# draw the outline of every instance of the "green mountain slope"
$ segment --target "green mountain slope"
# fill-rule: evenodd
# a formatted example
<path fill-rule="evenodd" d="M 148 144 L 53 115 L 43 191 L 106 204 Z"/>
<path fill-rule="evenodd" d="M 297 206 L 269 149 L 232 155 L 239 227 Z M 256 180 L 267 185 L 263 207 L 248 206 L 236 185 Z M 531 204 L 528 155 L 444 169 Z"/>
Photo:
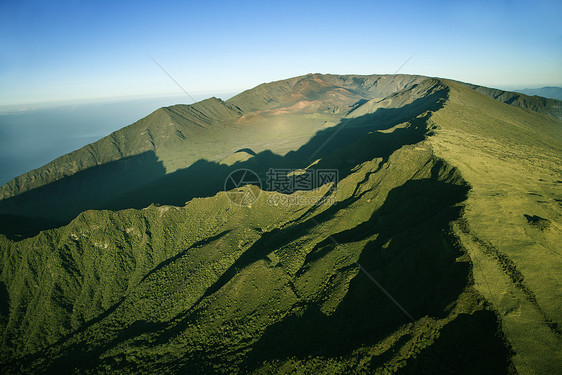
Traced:
<path fill-rule="evenodd" d="M 562 348 L 560 335 L 562 290 L 562 279 L 558 276 L 562 263 L 559 243 L 562 243 L 562 170 L 562 126 L 559 121 L 510 106 L 484 101 L 482 96 L 450 81 L 451 90 L 446 106 L 432 118 L 441 128 L 431 140 L 435 153 L 456 166 L 472 186 L 463 220 L 455 229 L 468 250 L 476 268 L 474 275 L 477 288 L 497 307 L 504 323 L 504 329 L 510 337 L 516 354 L 514 361 L 521 373 L 556 373 L 562 366 Z M 534 218 L 543 225 L 539 225 L 529 218 Z"/>
<path fill-rule="evenodd" d="M 213 98 L 190 106 L 182 105 L 159 109 L 146 118 L 118 131 L 99 141 L 60 158 L 45 166 L 15 179 L 1 188 L 0 212 L 28 216 L 37 216 L 67 221 L 86 209 L 121 208 L 123 203 L 122 196 L 131 196 L 130 191 L 146 185 L 149 190 L 151 183 L 175 172 L 184 173 L 191 167 L 197 169 L 199 161 L 220 162 L 242 148 L 248 148 L 257 153 L 267 151 L 282 155 L 297 150 L 304 145 L 319 131 L 338 124 L 348 112 L 371 97 L 404 88 L 420 78 L 406 76 L 399 79 L 368 77 L 351 81 L 361 93 L 335 84 L 352 85 L 346 81 L 340 82 L 332 76 L 311 75 L 267 85 L 268 89 L 276 105 L 266 105 L 256 100 L 258 110 L 241 112 L 241 108 L 263 92 L 262 86 L 232 98 L 228 103 Z M 296 93 L 291 97 L 283 94 L 286 85 Z M 184 196 L 180 203 L 187 201 L 196 193 Z M 122 203 L 119 207 L 114 205 L 115 200 Z"/>
<path fill-rule="evenodd" d="M 556 245 L 562 242 L 561 211 L 562 123 L 550 115 L 548 104 L 534 112 L 525 100 L 498 100 L 487 91 L 453 81 L 413 76 L 348 76 L 310 75 L 259 86 L 224 102 L 218 100 L 158 110 L 152 116 L 122 130 L 124 156 L 24 192 L 2 188 L 14 195 L 1 201 L 6 212 L 65 219 L 70 223 L 26 237 L 0 236 L 0 362 L 5 373 L 107 373 L 479 373 L 555 373 L 561 368 L 560 255 Z M 222 192 L 227 175 L 240 167 L 253 170 L 265 183 L 269 167 L 293 170 L 338 169 L 337 189 L 328 182 L 315 190 L 301 190 L 290 194 L 246 184 L 241 191 Z M 232 194 L 260 194 L 256 201 L 242 206 L 231 203 Z"/>
<path fill-rule="evenodd" d="M 504 347 L 496 318 L 471 286 L 469 260 L 450 234 L 448 222 L 457 217 L 467 189 L 460 175 L 428 151 L 409 145 L 390 156 L 384 169 L 378 169 L 381 159 L 374 159 L 341 182 L 335 207 L 313 207 L 303 213 L 301 207 L 272 206 L 265 191 L 251 207 L 232 206 L 224 194 L 192 202 L 183 208 L 151 207 L 142 211 L 86 212 L 66 227 L 12 245 L 9 258 L 4 260 L 3 275 L 14 281 L 7 288 L 10 300 L 7 346 L 24 355 L 20 361 L 9 362 L 7 368 L 40 371 L 58 371 L 78 366 L 96 372 L 114 370 L 132 371 L 195 372 L 270 371 L 300 369 L 305 372 L 380 368 L 399 369 L 419 358 L 416 354 L 438 342 L 440 329 L 452 329 L 464 320 L 482 337 L 483 352 L 474 354 L 488 369 L 506 371 L 510 354 Z M 382 284 L 414 318 L 413 323 L 359 270 L 356 261 Z M 470 358 L 453 358 L 443 368 L 463 368 Z M 22 280 L 11 273 L 24 265 L 35 271 Z M 32 249 L 60 249 L 40 259 Z M 32 301 L 18 317 L 20 301 Z M 341 246 L 333 246 L 332 236 Z"/>
<path fill-rule="evenodd" d="M 238 150 L 249 149 L 255 153 L 270 152 L 281 156 L 297 151 L 310 142 L 318 132 L 341 124 L 348 118 L 376 112 L 378 122 L 396 124 L 412 117 L 412 113 L 401 114 L 397 109 L 425 96 L 423 82 L 428 82 L 427 77 L 400 75 L 346 76 L 312 74 L 271 83 L 264 84 L 235 96 L 226 102 L 213 98 L 191 105 L 178 105 L 159 109 L 147 117 L 81 149 L 57 159 L 43 167 L 25 174 L 0 187 L 0 214 L 32 216 L 67 222 L 86 209 L 141 208 L 152 202 L 182 204 L 195 196 L 205 196 L 206 189 L 189 187 L 184 194 L 173 193 L 174 199 L 162 199 L 163 194 L 146 193 L 165 180 L 173 180 L 176 185 L 192 185 L 196 179 L 192 174 L 208 167 L 205 162 L 228 164 Z M 552 115 L 560 112 L 560 102 L 475 86 L 469 87 L 512 105 Z M 140 189 L 145 198 L 131 202 L 122 197 L 135 197 Z"/>

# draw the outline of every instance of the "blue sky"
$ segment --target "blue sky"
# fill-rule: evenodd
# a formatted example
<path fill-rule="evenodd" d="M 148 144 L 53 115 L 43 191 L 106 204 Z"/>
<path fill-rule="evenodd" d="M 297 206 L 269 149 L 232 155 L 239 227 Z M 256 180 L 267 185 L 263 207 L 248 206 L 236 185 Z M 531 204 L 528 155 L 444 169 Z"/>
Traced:
<path fill-rule="evenodd" d="M 36 103 L 137 96 L 176 95 L 180 89 L 147 57 L 152 56 L 191 94 L 235 92 L 266 82 L 312 72 L 369 74 L 378 73 L 394 73 L 409 57 L 413 56 L 400 72 L 444 77 L 501 88 L 515 88 L 562 85 L 562 1 L 481 1 L 465 2 L 443 1 L 424 2 L 412 1 L 287 1 L 279 2 L 247 1 L 52 1 L 0 0 L 0 106 Z"/>

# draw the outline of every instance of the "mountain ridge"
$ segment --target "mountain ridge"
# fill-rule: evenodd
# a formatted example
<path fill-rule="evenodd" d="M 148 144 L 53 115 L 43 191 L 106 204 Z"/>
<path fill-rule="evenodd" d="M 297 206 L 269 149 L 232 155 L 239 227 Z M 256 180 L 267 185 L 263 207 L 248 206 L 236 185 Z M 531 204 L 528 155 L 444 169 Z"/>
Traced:
<path fill-rule="evenodd" d="M 310 74 L 285 80 L 260 85 L 253 89 L 247 90 L 224 102 L 219 99 L 209 99 L 190 105 L 176 105 L 159 109 L 142 119 L 74 152 L 56 159 L 42 167 L 17 177 L 0 187 L 0 199 L 5 199 L 88 168 L 129 156 L 152 150 L 156 147 L 150 123 L 156 123 L 164 133 L 160 135 L 164 144 L 157 143 L 159 147 L 165 147 L 166 140 L 181 142 L 175 138 L 185 140 L 184 127 L 189 124 L 204 127 L 215 121 L 222 121 L 241 116 L 244 111 L 257 111 L 281 104 L 270 98 L 289 91 L 293 85 L 303 81 L 316 80 L 320 77 L 327 79 L 329 84 L 339 83 L 345 86 L 351 82 L 361 88 L 363 95 L 367 93 L 372 96 L 370 100 L 385 97 L 403 88 L 410 87 L 417 82 L 429 79 L 430 77 L 399 75 L 346 76 Z M 534 99 L 504 91 L 466 84 L 470 87 L 503 102 L 552 115 L 562 116 L 561 103 L 553 100 Z M 170 171 L 189 165 L 189 162 L 171 162 Z M 175 129 L 164 132 L 165 125 L 173 122 Z M 244 102 L 260 103 L 259 107 L 247 107 Z M 123 134 L 131 131 L 135 133 L 130 136 Z M 139 128 L 146 128 L 143 133 Z M 262 90 L 269 94 L 264 96 Z M 292 100 L 298 103 L 298 98 Z M 333 85 L 332 89 L 340 86 Z M 260 101 L 255 99 L 261 97 Z"/>
<path fill-rule="evenodd" d="M 153 149 L 139 159 L 128 159 L 129 169 L 101 170 L 84 181 L 131 179 L 122 171 L 155 167 L 154 180 L 142 179 L 137 188 L 107 197 L 115 204 L 138 198 L 121 209 L 80 209 L 65 224 L 16 241 L 0 235 L 0 324 L 2 329 L 0 360 L 7 373 L 68 371 L 99 372 L 310 373 L 418 373 L 426 371 L 449 373 L 554 373 L 560 366 L 561 282 L 556 273 L 562 264 L 555 245 L 562 240 L 561 188 L 562 122 L 548 114 L 531 111 L 533 100 L 503 93 L 475 88 L 468 84 L 437 78 L 354 77 L 313 75 L 293 78 L 226 102 L 204 116 L 189 110 L 199 120 L 233 115 L 221 125 L 253 146 L 246 149 L 232 143 L 214 161 L 200 157 L 193 165 L 170 172 Z M 250 184 L 225 192 L 224 179 L 239 167 L 253 170 L 265 183 L 269 167 L 301 172 L 332 169 L 338 170 L 337 190 L 331 183 L 287 193 Z M 258 194 L 250 204 L 232 204 L 232 194 Z M 357 100 L 366 83 L 380 82 L 367 99 Z M 249 97 L 259 97 L 249 113 L 238 105 Z M 230 163 L 220 163 L 244 149 L 248 156 Z M 280 100 L 264 101 L 263 90 L 276 91 Z M 158 114 L 183 116 L 183 106 Z M 340 81 L 347 85 L 359 82 L 355 91 L 333 84 Z M 39 207 L 41 195 L 28 208 Z M 386 89 L 395 91 L 378 98 Z M 42 199 L 55 197 L 48 191 Z"/>

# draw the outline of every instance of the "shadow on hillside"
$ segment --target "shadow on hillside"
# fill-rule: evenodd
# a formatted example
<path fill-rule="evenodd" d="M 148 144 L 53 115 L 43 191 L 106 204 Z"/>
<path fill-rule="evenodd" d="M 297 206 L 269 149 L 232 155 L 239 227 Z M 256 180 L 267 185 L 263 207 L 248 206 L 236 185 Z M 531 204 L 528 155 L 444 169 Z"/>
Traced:
<path fill-rule="evenodd" d="M 8 214 L 4 215 L 0 214 L 0 234 L 4 235 L 11 240 L 16 241 L 37 235 L 39 233 L 44 230 L 56 228 L 66 224 L 64 222 L 53 219 L 28 217 L 19 215 L 12 215 Z"/>
<path fill-rule="evenodd" d="M 468 187 L 448 183 L 438 180 L 437 167 L 431 178 L 411 181 L 390 191 L 385 202 L 367 221 L 352 229 L 331 235 L 342 245 L 363 240 L 377 234 L 377 239 L 366 243 L 358 261 L 415 319 L 425 316 L 443 317 L 469 282 L 470 264 L 456 261 L 462 253 L 453 243 L 447 232 L 449 222 L 459 217 L 460 209 L 457 204 L 465 200 Z M 252 345 L 244 363 L 237 364 L 247 372 L 257 369 L 265 361 L 283 360 L 293 357 L 302 359 L 311 356 L 335 357 L 349 354 L 361 347 L 374 344 L 410 321 L 377 287 L 367 276 L 360 272 L 350 283 L 347 293 L 332 315 L 326 316 L 321 310 L 321 304 L 313 302 L 305 305 L 303 313 L 290 315 L 278 323 L 268 327 L 258 341 Z M 199 311 L 190 308 L 169 322 L 157 323 L 139 320 L 129 326 L 125 326 L 107 342 L 91 347 L 85 342 L 76 343 L 65 350 L 65 355 L 52 363 L 53 368 L 95 368 L 103 361 L 100 356 L 107 351 L 148 333 L 155 340 L 148 345 L 165 345 L 184 332 L 185 327 L 197 322 Z M 330 208 L 313 219 L 265 234 L 253 245 L 205 292 L 200 301 L 214 294 L 252 263 L 264 259 L 269 252 L 303 236 L 312 228 L 329 220 L 337 211 Z M 208 358 L 190 353 L 175 363 L 180 367 L 177 372 L 188 373 L 212 372 L 214 362 Z M 327 234 L 307 258 L 298 276 L 315 266 L 315 261 L 337 249 Z M 385 352 L 375 358 L 372 365 L 383 364 L 410 338 L 406 335 Z M 474 325 L 469 330 L 478 332 L 483 339 L 492 340 L 493 333 L 487 336 L 482 326 Z M 339 203 L 337 209 L 350 205 L 361 197 L 356 196 Z M 225 351 L 213 360 L 222 362 L 229 353 Z M 231 350 L 243 349 L 235 346 Z"/>
<path fill-rule="evenodd" d="M 460 208 L 454 205 L 465 200 L 468 188 L 439 181 L 435 179 L 410 181 L 392 190 L 381 208 L 375 212 L 369 220 L 352 229 L 331 235 L 344 248 L 346 243 L 362 241 L 378 233 L 376 240 L 368 242 L 363 249 L 358 262 L 416 319 L 426 315 L 441 317 L 445 316 L 447 306 L 454 302 L 467 285 L 470 271 L 467 263 L 455 261 L 461 254 L 447 235 L 448 223 L 458 217 Z M 291 316 L 268 328 L 260 340 L 253 347 L 247 361 L 248 370 L 256 368 L 265 360 L 285 359 L 291 357 L 304 358 L 311 355 L 334 356 L 345 355 L 364 345 L 373 345 L 404 324 L 410 320 L 364 273 L 360 272 L 350 283 L 348 292 L 332 315 L 327 316 L 322 312 L 320 303 L 311 303 L 301 316 Z M 316 261 L 334 251 L 335 245 L 327 237 L 308 257 L 300 272 L 301 275 L 314 267 Z M 378 360 L 384 361 L 384 354 Z"/>
<path fill-rule="evenodd" d="M 100 209 L 109 208 L 106 203 L 117 194 L 121 194 L 128 190 L 130 186 L 142 184 L 163 177 L 165 173 L 165 167 L 158 160 L 154 152 L 150 151 L 138 155 L 125 158 L 81 171 L 75 174 L 8 199 L 0 200 L 0 213 L 18 215 L 34 218 L 37 225 L 54 221 L 64 223 L 68 222 L 81 212 L 91 209 Z M 4 233 L 8 227 L 2 225 L 0 233 Z"/>
<path fill-rule="evenodd" d="M 354 228 L 331 235 L 344 248 L 346 243 L 358 242 L 378 233 L 377 238 L 364 246 L 358 262 L 365 269 L 416 319 L 426 316 L 443 318 L 470 282 L 470 263 L 456 261 L 463 253 L 449 233 L 448 224 L 459 217 L 461 208 L 457 205 L 466 199 L 469 187 L 439 181 L 435 173 L 431 179 L 409 181 L 405 184 L 392 190 L 381 208 L 366 222 Z M 257 370 L 264 361 L 286 360 L 290 358 L 304 359 L 311 356 L 336 357 L 349 355 L 355 350 L 368 345 L 374 345 L 410 320 L 364 273 L 360 272 L 351 282 L 347 293 L 333 314 L 327 316 L 321 310 L 321 303 L 310 303 L 301 314 L 295 314 L 268 328 L 246 358 L 245 371 Z M 421 371 L 444 367 L 458 370 L 462 373 L 505 373 L 510 362 L 510 354 L 497 334 L 499 330 L 495 315 L 490 312 L 478 312 L 473 315 L 463 315 L 447 326 L 437 343 L 411 363 L 412 368 Z M 303 274 L 315 266 L 315 262 L 335 249 L 333 241 L 327 237 L 309 255 L 299 274 Z M 370 366 L 374 369 L 392 358 L 409 337 L 405 336 L 374 359 Z M 287 241 L 285 233 L 279 233 L 278 238 Z M 479 346 L 480 350 L 469 350 L 472 344 Z M 465 351 L 456 351 L 460 348 L 470 351 L 468 356 Z"/>
<path fill-rule="evenodd" d="M 435 111 L 443 105 L 446 89 L 442 89 L 399 108 L 380 108 L 371 114 L 356 118 L 344 119 L 337 126 L 317 132 L 303 147 L 282 157 L 269 151 L 260 152 L 248 160 L 229 166 L 205 160 L 200 160 L 186 168 L 167 174 L 163 165 L 152 151 L 129 157 L 85 170 L 52 183 L 21 194 L 15 197 L 0 201 L 0 213 L 47 218 L 67 223 L 81 212 L 90 209 L 107 209 L 144 208 L 153 203 L 182 206 L 192 198 L 212 196 L 223 190 L 227 176 L 235 170 L 244 168 L 256 171 L 262 182 L 262 188 L 267 189 L 267 173 L 270 168 L 287 169 L 304 168 L 314 160 L 323 159 L 314 168 L 338 169 L 340 179 L 348 175 L 357 164 L 376 158 L 386 159 L 395 151 L 404 145 L 419 142 L 425 135 L 426 117 L 417 117 L 428 111 Z M 391 133 L 381 133 L 373 131 L 389 129 L 405 121 L 411 121 L 411 127 L 397 129 Z M 0 234 L 4 231 L 0 226 Z"/>
<path fill-rule="evenodd" d="M 469 187 L 440 181 L 437 165 L 429 179 L 410 181 L 390 192 L 384 204 L 365 222 L 354 228 L 331 235 L 343 248 L 348 243 L 362 241 L 378 233 L 376 240 L 368 241 L 357 262 L 388 291 L 416 320 L 424 316 L 444 318 L 470 282 L 470 262 L 458 260 L 464 253 L 450 233 L 448 224 L 460 216 L 460 203 L 466 199 Z M 357 349 L 373 345 L 411 321 L 362 271 L 349 284 L 347 293 L 331 316 L 322 312 L 322 302 L 308 303 L 276 324 L 268 327 L 258 341 L 252 344 L 242 367 L 244 372 L 251 372 L 260 368 L 262 363 L 314 357 L 335 358 L 351 355 Z M 428 371 L 435 368 L 453 369 L 462 373 L 506 373 L 510 364 L 510 354 L 502 341 L 495 315 L 485 310 L 469 315 L 461 315 L 445 328 L 435 346 L 431 346 L 408 363 L 408 373 Z M 328 220 L 333 214 L 328 213 L 324 216 L 264 235 L 249 249 L 211 286 L 200 300 L 212 295 L 222 288 L 247 266 L 266 257 L 269 252 L 306 235 L 308 230 Z M 336 250 L 334 243 L 327 235 L 309 255 L 296 277 L 314 269 L 316 261 Z M 181 320 L 160 334 L 159 344 L 169 342 L 183 331 L 183 327 L 196 321 L 198 312 L 194 310 L 184 314 Z M 411 337 L 407 334 L 371 360 L 371 371 L 389 361 Z M 181 371 L 193 373 L 213 367 L 209 360 L 186 354 Z M 479 349 L 470 350 L 471 345 L 477 345 Z M 346 205 L 359 198 L 354 197 Z M 458 352 L 459 348 L 470 352 Z M 345 272 L 348 267 L 338 270 Z"/>
<path fill-rule="evenodd" d="M 376 239 L 366 243 L 357 261 L 416 319 L 426 316 L 441 318 L 447 315 L 450 307 L 470 283 L 470 264 L 457 260 L 463 253 L 448 232 L 449 223 L 460 216 L 459 204 L 466 199 L 468 187 L 441 181 L 439 173 L 441 166 L 438 162 L 432 170 L 431 178 L 410 181 L 390 191 L 383 205 L 365 222 L 351 229 L 330 235 L 342 245 L 367 239 L 377 234 Z M 239 370 L 246 373 L 258 369 L 264 361 L 286 360 L 290 358 L 303 359 L 313 356 L 328 358 L 351 355 L 354 350 L 377 343 L 410 321 L 365 274 L 359 272 L 351 281 L 346 295 L 331 315 L 326 315 L 321 311 L 322 302 L 313 302 L 303 306 L 300 314 L 291 314 L 279 322 L 266 328 L 259 340 L 251 345 Z M 484 311 L 468 315 L 461 315 L 444 328 L 434 344 L 409 361 L 404 371 L 408 373 L 420 373 L 433 369 L 442 369 L 449 373 L 505 373 L 509 364 L 509 354 L 498 335 L 498 326 L 493 313 Z M 65 349 L 63 356 L 53 361 L 45 370 L 95 369 L 111 360 L 101 358 L 107 351 L 123 345 L 141 345 L 134 350 L 141 350 L 145 345 L 153 347 L 170 343 L 189 326 L 197 322 L 199 311 L 192 309 L 167 322 L 152 322 L 140 320 L 122 327 L 109 341 L 92 346 L 86 341 L 80 341 Z M 310 229 L 331 219 L 336 212 L 358 200 L 361 196 L 353 196 L 309 220 L 265 234 L 253 245 L 206 291 L 201 300 L 214 294 L 229 283 L 235 276 L 253 263 L 265 258 L 269 252 L 306 235 Z M 174 361 L 174 373 L 213 373 L 213 365 L 225 362 L 230 354 L 227 350 L 210 358 L 198 352 L 190 352 Z M 317 260 L 337 250 L 327 232 L 325 237 L 307 257 L 297 277 L 313 269 Z M 411 337 L 407 333 L 370 362 L 371 370 L 382 365 L 393 357 Z M 114 369 L 137 365 L 133 362 L 124 361 L 121 365 L 110 362 Z M 133 339 L 142 337 L 152 337 L 147 342 Z M 170 261 L 166 261 L 154 269 L 163 269 Z M 47 352 L 40 352 L 31 358 L 39 358 Z M 233 345 L 232 351 L 247 349 Z"/>
<path fill-rule="evenodd" d="M 497 321 L 497 316 L 490 310 L 480 310 L 470 315 L 462 314 L 444 327 L 433 345 L 423 351 L 417 356 L 408 360 L 406 366 L 396 373 L 401 374 L 412 374 L 412 375 L 433 373 L 444 374 L 483 374 L 496 375 L 517 373 L 511 361 L 511 353 L 502 340 L 503 336 Z"/>

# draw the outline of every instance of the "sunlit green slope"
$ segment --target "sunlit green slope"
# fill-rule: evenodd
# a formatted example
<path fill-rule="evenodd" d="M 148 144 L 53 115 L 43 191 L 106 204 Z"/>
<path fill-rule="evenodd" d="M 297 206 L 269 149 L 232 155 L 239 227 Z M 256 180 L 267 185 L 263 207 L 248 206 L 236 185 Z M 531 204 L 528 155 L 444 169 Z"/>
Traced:
<path fill-rule="evenodd" d="M 62 212 L 72 222 L 27 238 L 0 236 L 0 362 L 5 373 L 111 373 L 403 373 L 546 374 L 555 372 L 560 366 L 560 255 L 556 245 L 560 243 L 562 124 L 550 115 L 537 113 L 524 106 L 508 105 L 466 85 L 446 80 L 406 76 L 336 76 L 310 75 L 257 87 L 209 110 L 197 126 L 192 107 L 177 109 L 194 130 L 208 131 L 228 152 L 170 172 L 156 173 L 153 179 L 108 196 L 100 208 L 124 208 L 120 210 L 78 210 Z M 337 188 L 327 183 L 315 191 L 298 191 L 289 196 L 248 185 L 239 194 L 260 192 L 256 201 L 242 206 L 231 203 L 232 192 L 223 192 L 225 176 L 239 168 L 253 169 L 264 181 L 269 167 L 292 169 L 338 169 L 340 178 Z M 164 134 L 153 152 L 130 160 L 148 167 L 152 158 L 166 171 L 165 150 L 173 150 Z M 127 179 L 128 175 L 91 168 L 86 180 L 94 183 L 105 176 Z M 152 123 L 146 122 L 129 144 L 139 145 Z M 36 195 L 26 209 L 43 206 L 44 213 L 53 208 Z M 152 133 L 165 134 L 160 123 Z M 58 197 L 49 189 L 42 198 Z"/>

